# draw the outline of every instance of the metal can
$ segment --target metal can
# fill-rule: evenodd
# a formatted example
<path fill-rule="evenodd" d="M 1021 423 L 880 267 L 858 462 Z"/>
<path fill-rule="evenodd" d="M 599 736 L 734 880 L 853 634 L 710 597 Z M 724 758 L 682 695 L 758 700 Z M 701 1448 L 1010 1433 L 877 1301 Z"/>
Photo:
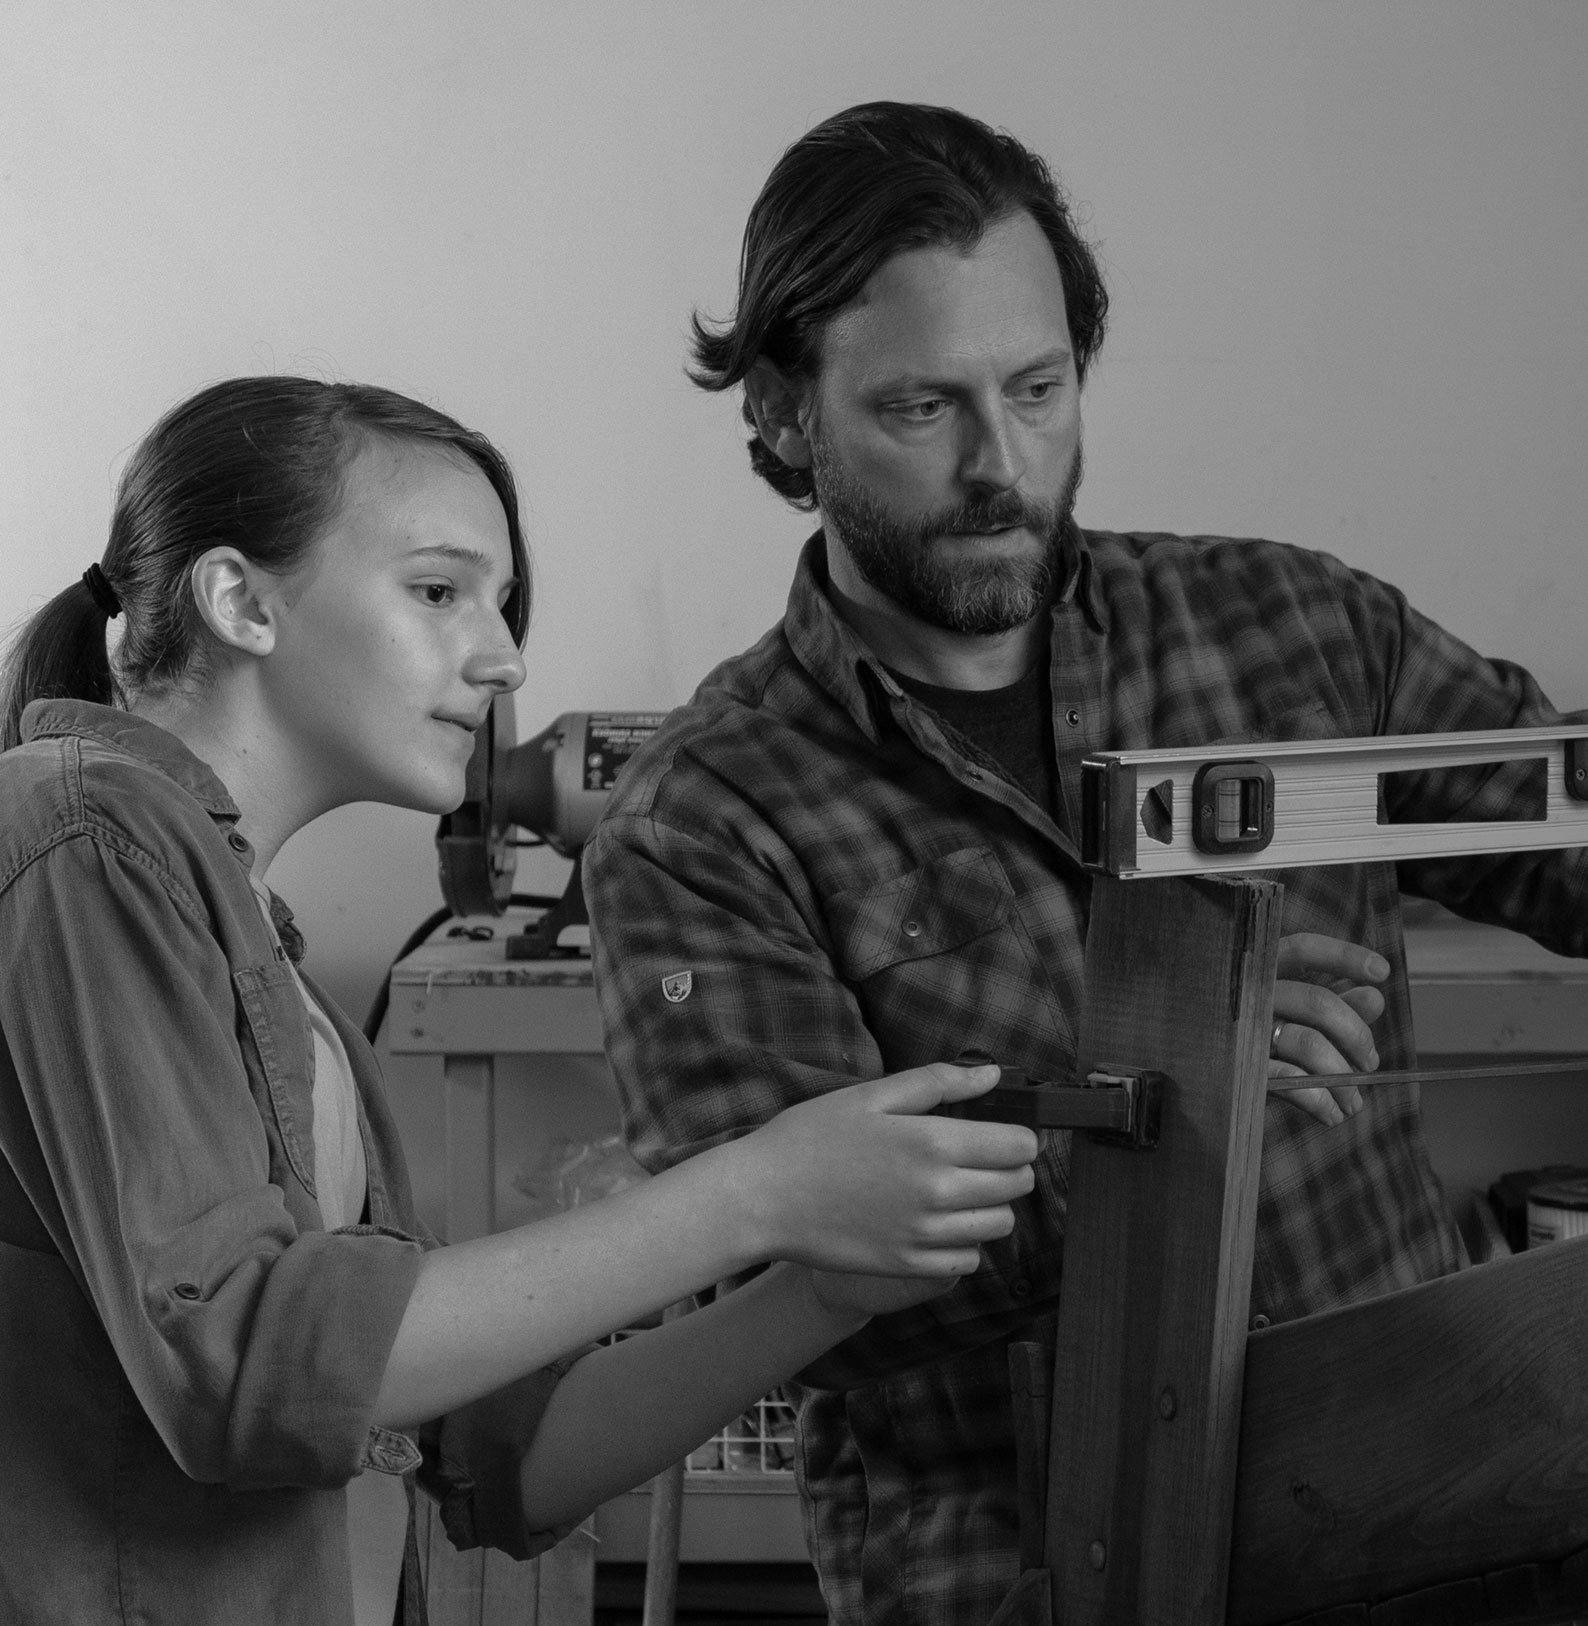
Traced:
<path fill-rule="evenodd" d="M 1588 1234 L 1588 1177 L 1542 1183 L 1530 1190 L 1527 1201 L 1527 1244 L 1529 1248 Z"/>

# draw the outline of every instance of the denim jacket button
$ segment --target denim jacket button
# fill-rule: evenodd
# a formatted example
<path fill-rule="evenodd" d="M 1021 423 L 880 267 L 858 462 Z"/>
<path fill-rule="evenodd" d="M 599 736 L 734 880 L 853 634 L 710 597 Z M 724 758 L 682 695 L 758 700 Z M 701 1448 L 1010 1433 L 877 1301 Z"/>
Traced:
<path fill-rule="evenodd" d="M 241 852 L 247 850 L 248 842 L 242 835 L 234 830 L 226 836 L 229 844 L 235 851 Z"/>

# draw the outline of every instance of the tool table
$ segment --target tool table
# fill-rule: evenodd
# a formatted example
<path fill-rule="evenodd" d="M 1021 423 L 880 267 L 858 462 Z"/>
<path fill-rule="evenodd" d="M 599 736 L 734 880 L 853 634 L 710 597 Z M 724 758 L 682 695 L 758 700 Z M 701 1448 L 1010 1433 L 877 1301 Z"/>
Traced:
<path fill-rule="evenodd" d="M 490 1233 L 498 1227 L 497 1164 L 497 1075 L 499 1058 L 600 1055 L 602 1037 L 591 991 L 589 961 L 506 962 L 502 942 L 440 938 L 422 946 L 392 968 L 384 1044 L 393 1056 L 441 1056 L 445 1113 L 445 1215 L 441 1238 L 450 1244 Z M 595 1539 L 592 1520 L 538 1560 L 520 1564 L 493 1550 L 455 1553 L 421 1496 L 418 1532 L 431 1626 L 588 1626 L 593 1616 Z M 428 1148 L 410 1147 L 410 1160 L 417 1162 Z"/>
<path fill-rule="evenodd" d="M 527 1143 L 567 1135 L 575 1138 L 618 1128 L 617 1097 L 606 1067 L 588 957 L 512 962 L 505 956 L 502 921 L 493 940 L 435 938 L 393 967 L 383 1048 L 395 1058 L 440 1058 L 445 1130 L 443 1145 L 409 1145 L 410 1163 L 436 1158 L 444 1163 L 444 1240 L 453 1243 L 525 1221 L 533 1212 L 512 1186 L 511 1174 Z M 517 1565 L 498 1554 L 454 1554 L 437 1529 L 431 1542 L 430 1589 L 433 1626 L 526 1626 L 588 1626 L 595 1558 L 628 1562 L 645 1558 L 651 1494 L 639 1489 L 605 1506 L 576 1534 L 533 1565 Z M 806 1556 L 792 1474 L 691 1474 L 683 1501 L 682 1558 L 689 1562 L 803 1562 Z"/>

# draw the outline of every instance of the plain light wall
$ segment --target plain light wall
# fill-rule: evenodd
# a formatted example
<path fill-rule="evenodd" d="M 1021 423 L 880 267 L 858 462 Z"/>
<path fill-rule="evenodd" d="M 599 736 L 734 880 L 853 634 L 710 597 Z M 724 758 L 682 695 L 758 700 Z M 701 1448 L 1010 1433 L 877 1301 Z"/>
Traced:
<path fill-rule="evenodd" d="M 539 579 L 519 726 L 527 735 L 564 709 L 669 706 L 777 618 L 806 525 L 748 475 L 735 401 L 701 395 L 682 376 L 689 311 L 729 312 L 743 218 L 777 154 L 823 115 L 873 97 L 948 102 L 1008 128 L 1052 159 L 1100 243 L 1114 299 L 1112 331 L 1088 391 L 1084 524 L 1270 536 L 1328 549 L 1405 587 L 1413 601 L 1481 648 L 1529 664 L 1560 705 L 1588 705 L 1582 648 L 1588 491 L 1588 9 L 1575 0 L 1120 3 L 801 0 L 551 4 L 549 0 L 266 0 L 237 8 L 152 0 L 9 0 L 0 97 L 0 626 L 13 624 L 101 554 L 114 479 L 131 445 L 160 412 L 205 382 L 255 370 L 377 381 L 421 396 L 493 435 L 520 472 Z M 439 902 L 430 819 L 361 805 L 332 816 L 290 844 L 270 877 L 300 912 L 319 974 L 360 1011 L 406 930 Z M 556 866 L 524 864 L 524 886 L 556 880 Z"/>

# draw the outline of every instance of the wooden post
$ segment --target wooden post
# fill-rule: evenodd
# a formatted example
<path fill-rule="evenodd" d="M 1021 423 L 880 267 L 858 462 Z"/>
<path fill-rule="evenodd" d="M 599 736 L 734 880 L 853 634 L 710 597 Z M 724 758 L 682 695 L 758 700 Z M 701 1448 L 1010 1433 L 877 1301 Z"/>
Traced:
<path fill-rule="evenodd" d="M 1158 1149 L 1132 1152 L 1074 1136 L 1063 1286 L 1055 1358 L 1044 1559 L 1051 1573 L 1054 1626 L 1213 1626 L 1224 1618 L 1269 1037 L 1283 889 L 1276 883 L 1199 877 L 1140 881 L 1094 881 L 1079 1054 L 1080 1072 L 1109 1063 L 1156 1069 L 1168 1076 Z"/>
<path fill-rule="evenodd" d="M 651 1501 L 641 1626 L 674 1626 L 677 1601 L 686 1459 L 680 1459 L 651 1480 Z M 692 1311 L 694 1299 L 684 1299 L 667 1306 L 662 1317 L 665 1325 Z"/>

